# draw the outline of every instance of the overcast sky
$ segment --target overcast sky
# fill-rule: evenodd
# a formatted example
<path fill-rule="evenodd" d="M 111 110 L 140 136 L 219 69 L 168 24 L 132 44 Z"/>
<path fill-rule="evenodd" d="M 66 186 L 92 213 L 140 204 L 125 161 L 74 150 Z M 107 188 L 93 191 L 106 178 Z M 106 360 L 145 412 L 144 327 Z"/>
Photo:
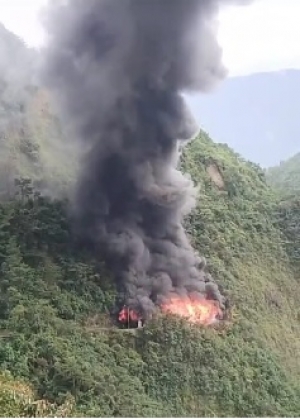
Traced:
<path fill-rule="evenodd" d="M 249 6 L 228 8 L 221 13 L 220 22 L 219 39 L 224 51 L 224 62 L 232 75 L 250 73 L 268 70 L 281 70 L 287 68 L 300 68 L 300 0 L 256 0 Z M 43 41 L 43 32 L 39 20 L 39 10 L 48 0 L 0 0 L 0 19 L 6 27 L 24 39 L 29 46 L 39 46 Z"/>

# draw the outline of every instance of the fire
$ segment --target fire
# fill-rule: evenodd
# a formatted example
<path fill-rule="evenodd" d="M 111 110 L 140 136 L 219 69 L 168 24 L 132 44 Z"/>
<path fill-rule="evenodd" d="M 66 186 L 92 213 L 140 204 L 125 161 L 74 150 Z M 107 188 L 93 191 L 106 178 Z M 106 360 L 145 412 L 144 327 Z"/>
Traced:
<path fill-rule="evenodd" d="M 118 318 L 121 323 L 136 322 L 140 321 L 140 317 L 137 312 L 132 309 L 130 309 L 127 307 L 123 307 L 123 308 L 120 312 Z"/>
<path fill-rule="evenodd" d="M 223 318 L 223 313 L 218 302 L 214 300 L 209 300 L 203 297 L 192 295 L 184 297 L 173 295 L 160 307 L 162 312 L 166 313 L 170 313 L 187 319 L 189 322 L 201 324 L 205 326 L 210 325 Z M 131 323 L 137 323 L 143 319 L 137 311 L 126 306 L 124 306 L 120 312 L 118 318 L 119 322 L 124 324 Z"/>
<path fill-rule="evenodd" d="M 191 296 L 187 297 L 173 296 L 167 302 L 163 304 L 161 308 L 163 312 L 169 313 L 180 316 L 185 318 L 192 323 L 198 323 L 204 325 L 210 325 L 214 323 L 219 319 L 222 318 L 222 311 L 217 301 Z"/>

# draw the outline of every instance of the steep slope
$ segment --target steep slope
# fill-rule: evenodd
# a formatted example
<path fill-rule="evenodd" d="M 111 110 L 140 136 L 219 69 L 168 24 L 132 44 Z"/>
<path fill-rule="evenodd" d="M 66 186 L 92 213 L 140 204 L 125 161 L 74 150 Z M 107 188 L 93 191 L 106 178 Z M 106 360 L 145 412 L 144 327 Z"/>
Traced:
<path fill-rule="evenodd" d="M 2 198 L 14 194 L 14 178 L 19 177 L 30 177 L 36 186 L 53 194 L 57 194 L 65 187 L 76 164 L 76 158 L 74 148 L 68 147 L 59 121 L 51 108 L 49 94 L 40 87 L 37 82 L 36 72 L 38 57 L 36 52 L 27 48 L 21 40 L 0 25 L 0 145 L 1 149 L 0 160 L 0 194 Z"/>
<path fill-rule="evenodd" d="M 191 104 L 200 124 L 205 128 L 216 141 L 226 143 L 244 157 L 265 167 L 273 166 L 300 151 L 300 124 L 298 114 L 300 103 L 300 70 L 288 70 L 279 72 L 255 74 L 247 76 L 229 78 L 210 95 L 204 95 L 191 98 Z"/>
<path fill-rule="evenodd" d="M 299 284 L 278 223 L 278 206 L 275 198 L 266 183 L 263 171 L 255 165 L 242 160 L 226 146 L 215 145 L 203 132 L 189 147 L 184 154 L 182 164 L 201 188 L 198 206 L 187 222 L 187 228 L 196 247 L 207 256 L 209 267 L 229 298 L 232 314 L 230 322 L 219 330 L 205 329 L 175 318 L 159 316 L 148 323 L 144 329 L 131 333 L 118 329 L 111 320 L 111 314 L 117 307 L 117 298 L 113 280 L 99 261 L 75 246 L 64 203 L 57 201 L 52 202 L 33 193 L 28 185 L 21 184 L 19 194 L 14 201 L 1 205 L 0 226 L 0 311 L 1 327 L 12 334 L 0 347 L 0 365 L 31 384 L 39 397 L 59 404 L 66 403 L 70 394 L 76 399 L 71 415 L 101 416 L 298 416 L 300 411 L 300 397 L 298 379 L 300 372 L 299 310 L 298 303 L 300 296 Z"/>
<path fill-rule="evenodd" d="M 209 266 L 229 300 L 231 320 L 218 329 L 204 329 L 173 317 L 156 316 L 143 330 L 132 332 L 118 328 L 113 319 L 121 301 L 116 292 L 114 281 L 99 255 L 92 255 L 77 246 L 70 224 L 68 202 L 48 198 L 68 188 L 76 170 L 76 150 L 69 148 L 58 119 L 51 109 L 49 94 L 37 85 L 34 77 L 34 56 L 17 38 L 0 26 L 0 55 L 4 64 L 0 68 L 1 103 L 0 108 L 1 129 L 0 184 L 1 199 L 0 212 L 0 368 L 0 415 L 5 416 L 158 416 L 300 416 L 300 391 L 298 381 L 300 371 L 299 314 L 298 303 L 300 295 L 298 269 L 299 242 L 293 239 L 298 236 L 299 206 L 291 213 L 289 206 L 278 205 L 277 199 L 267 185 L 263 171 L 255 165 L 243 160 L 226 146 L 216 145 L 203 132 L 183 154 L 182 165 L 200 187 L 199 204 L 185 225 L 196 248 L 207 257 Z"/>
<path fill-rule="evenodd" d="M 280 163 L 281 165 L 272 167 L 267 170 L 267 177 L 269 184 L 277 190 L 282 196 L 293 195 L 300 196 L 300 152 L 289 159 Z"/>
<path fill-rule="evenodd" d="M 224 286 L 230 293 L 244 318 L 255 324 L 260 321 L 255 333 L 268 341 L 271 347 L 277 339 L 275 335 L 288 338 L 293 322 L 290 316 L 294 319 L 294 328 L 297 324 L 297 304 L 293 297 L 299 294 L 297 281 L 293 276 L 285 250 L 283 237 L 277 225 L 278 203 L 266 183 L 263 172 L 253 164 L 241 160 L 225 146 L 215 145 L 204 135 L 201 140 L 193 142 L 186 160 L 186 168 L 203 187 L 198 209 L 191 219 L 197 246 L 209 259 L 214 272 Z M 223 176 L 226 191 L 219 190 L 211 181 L 206 169 L 213 163 Z M 278 340 L 274 350 L 281 352 L 286 350 L 284 340 Z M 284 358 L 293 364 L 294 360 L 289 351 Z"/>

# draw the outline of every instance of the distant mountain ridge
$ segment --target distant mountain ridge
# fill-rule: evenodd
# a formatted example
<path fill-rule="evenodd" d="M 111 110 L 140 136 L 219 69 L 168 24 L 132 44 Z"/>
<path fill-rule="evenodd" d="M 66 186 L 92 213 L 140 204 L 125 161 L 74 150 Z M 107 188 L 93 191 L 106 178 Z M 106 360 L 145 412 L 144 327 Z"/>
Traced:
<path fill-rule="evenodd" d="M 14 184 L 15 178 L 26 177 L 32 179 L 35 187 L 57 193 L 62 183 L 63 171 L 68 178 L 68 167 L 72 172 L 76 164 L 72 159 L 75 147 L 73 143 L 68 149 L 59 119 L 52 109 L 50 94 L 39 83 L 37 70 L 40 63 L 38 52 L 25 46 L 24 42 L 8 30 L 0 23 L 0 155 L 0 198 L 6 197 L 14 193 Z M 57 176 L 59 176 L 59 188 L 57 182 Z"/>
<path fill-rule="evenodd" d="M 245 76 L 230 78 L 223 83 L 211 94 L 191 97 L 190 103 L 199 123 L 217 142 L 226 143 L 244 157 L 265 167 L 274 166 L 296 154 L 300 149 L 300 120 L 299 116 L 300 102 L 300 70 L 288 70 L 284 71 L 261 73 Z"/>
<path fill-rule="evenodd" d="M 267 172 L 267 177 L 269 184 L 281 194 L 281 196 L 296 196 L 300 199 L 300 153 L 298 153 L 291 158 L 283 162 L 279 165 L 271 168 Z"/>

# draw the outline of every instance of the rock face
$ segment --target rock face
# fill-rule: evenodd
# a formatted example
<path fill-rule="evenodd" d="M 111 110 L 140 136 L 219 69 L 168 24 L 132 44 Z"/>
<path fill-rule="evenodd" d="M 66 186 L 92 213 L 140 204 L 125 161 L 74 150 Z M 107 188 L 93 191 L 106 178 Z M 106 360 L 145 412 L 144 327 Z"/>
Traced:
<path fill-rule="evenodd" d="M 225 184 L 222 176 L 216 164 L 210 164 L 207 168 L 206 170 L 213 183 L 221 190 L 223 190 L 225 186 Z"/>

